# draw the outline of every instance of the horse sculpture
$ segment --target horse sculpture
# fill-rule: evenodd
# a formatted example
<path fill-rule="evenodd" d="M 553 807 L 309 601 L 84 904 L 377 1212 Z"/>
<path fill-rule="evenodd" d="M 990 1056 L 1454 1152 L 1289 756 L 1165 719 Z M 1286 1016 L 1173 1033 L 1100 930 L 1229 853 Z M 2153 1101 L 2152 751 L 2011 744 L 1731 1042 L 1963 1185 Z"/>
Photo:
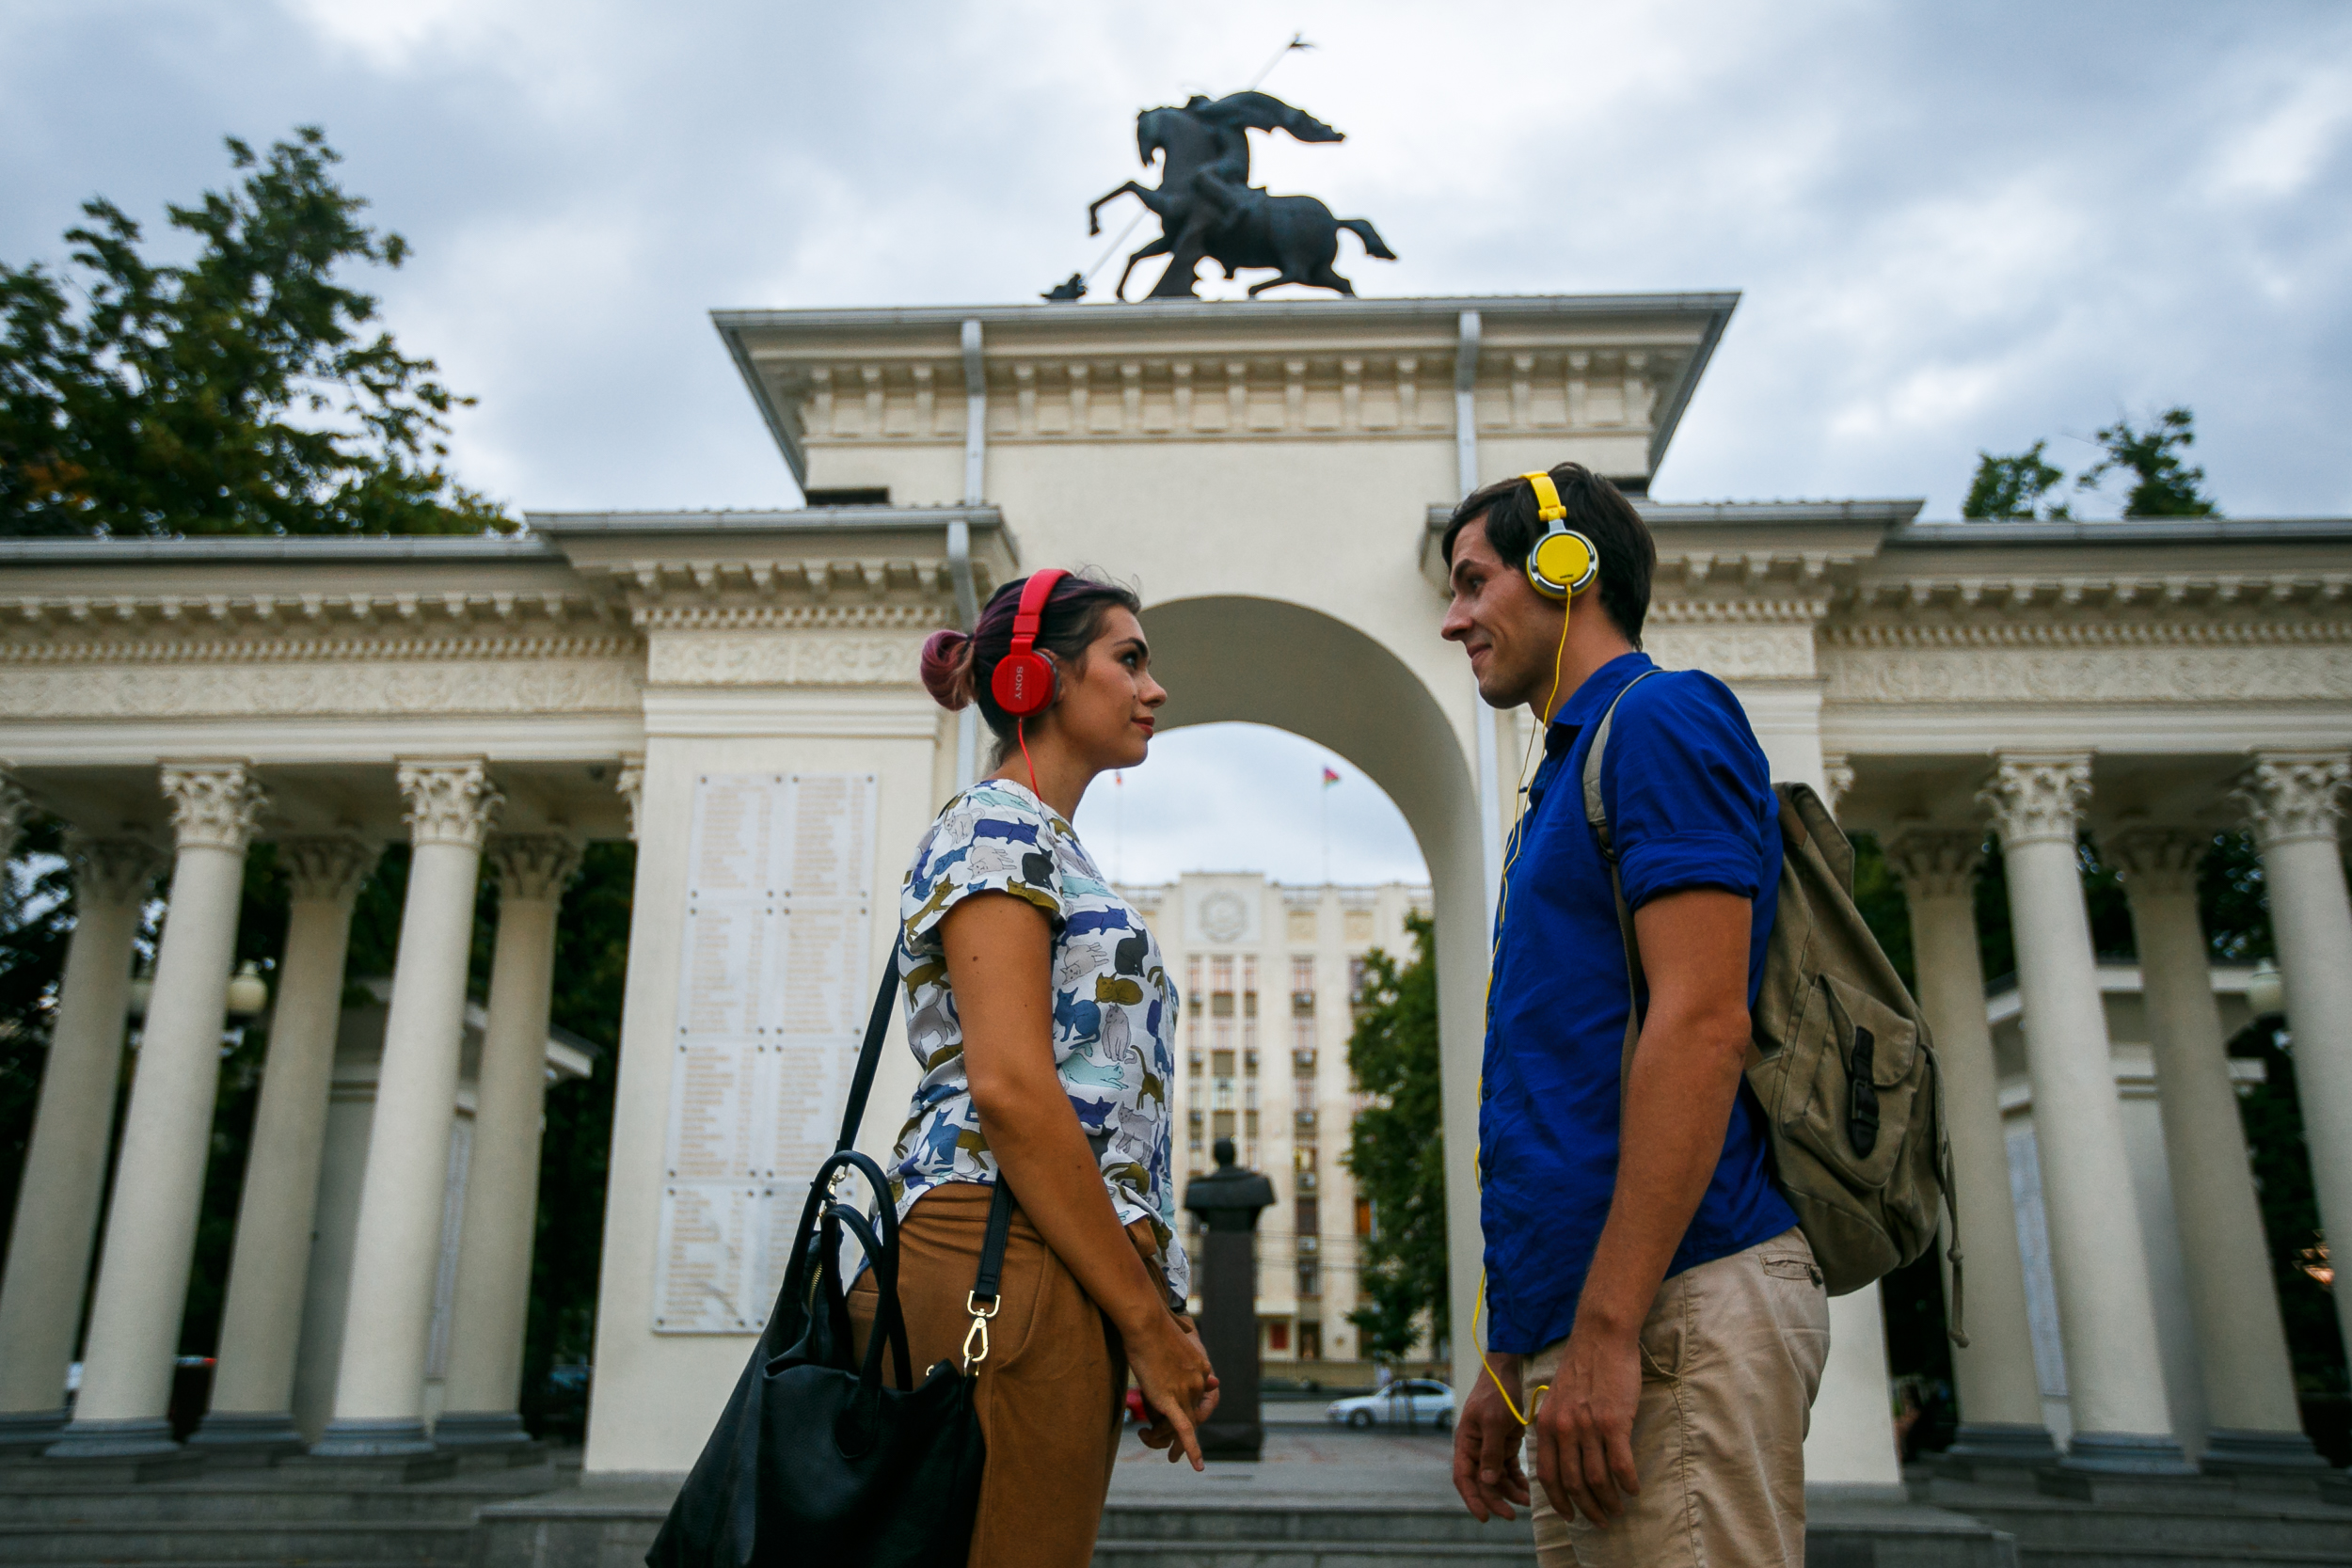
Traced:
<path fill-rule="evenodd" d="M 1155 190 L 1130 180 L 1089 205 L 1089 233 L 1100 234 L 1099 208 L 1123 195 L 1135 195 L 1161 218 L 1162 236 L 1131 254 L 1113 294 L 1120 299 L 1137 261 L 1166 254 L 1172 259 L 1148 298 L 1196 297 L 1197 267 L 1203 257 L 1219 262 L 1229 279 L 1241 268 L 1278 268 L 1278 277 L 1249 286 L 1251 297 L 1282 284 L 1296 283 L 1354 295 L 1352 284 L 1333 270 L 1340 229 L 1354 230 L 1374 259 L 1396 259 L 1366 218 L 1337 219 L 1320 199 L 1304 196 L 1274 197 L 1248 184 L 1248 131 L 1284 131 L 1305 143 L 1344 140 L 1343 133 L 1263 92 L 1245 91 L 1214 101 L 1196 95 L 1183 106 L 1148 109 L 1137 115 L 1137 151 L 1148 168 L 1155 153 L 1163 157 L 1161 183 Z"/>

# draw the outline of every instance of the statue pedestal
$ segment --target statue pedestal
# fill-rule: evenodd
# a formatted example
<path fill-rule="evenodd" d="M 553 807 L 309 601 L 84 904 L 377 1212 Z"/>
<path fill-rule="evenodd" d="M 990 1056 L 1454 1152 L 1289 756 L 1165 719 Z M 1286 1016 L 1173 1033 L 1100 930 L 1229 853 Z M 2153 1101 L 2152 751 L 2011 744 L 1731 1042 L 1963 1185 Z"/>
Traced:
<path fill-rule="evenodd" d="M 1220 1138 L 1214 1147 L 1218 1169 L 1188 1183 L 1184 1200 L 1186 1210 L 1201 1216 L 1208 1232 L 1200 1258 L 1195 1259 L 1203 1307 L 1200 1319 L 1200 1337 L 1220 1386 L 1218 1408 L 1197 1432 L 1204 1458 L 1254 1461 L 1261 1457 L 1264 1433 L 1261 1418 L 1259 1347 L 1253 1300 L 1256 1292 L 1254 1234 L 1259 1213 L 1276 1200 L 1270 1179 L 1236 1167 L 1232 1141 Z"/>

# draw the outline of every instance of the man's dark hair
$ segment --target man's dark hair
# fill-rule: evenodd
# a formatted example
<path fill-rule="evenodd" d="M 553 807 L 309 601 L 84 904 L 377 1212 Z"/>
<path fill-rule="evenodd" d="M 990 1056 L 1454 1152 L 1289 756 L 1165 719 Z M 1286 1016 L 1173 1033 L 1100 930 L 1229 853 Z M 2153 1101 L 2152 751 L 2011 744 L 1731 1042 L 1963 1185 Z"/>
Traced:
<path fill-rule="evenodd" d="M 1613 483 L 1571 461 L 1548 470 L 1566 511 L 1565 525 L 1590 538 L 1599 556 L 1598 596 L 1612 622 L 1634 647 L 1640 648 L 1656 563 L 1656 546 L 1645 520 Z M 1520 476 L 1484 486 L 1462 500 L 1453 512 L 1442 537 L 1442 554 L 1450 570 L 1457 534 L 1468 523 L 1485 515 L 1486 542 L 1508 566 L 1520 570 L 1547 525 L 1540 521 L 1533 484 Z"/>

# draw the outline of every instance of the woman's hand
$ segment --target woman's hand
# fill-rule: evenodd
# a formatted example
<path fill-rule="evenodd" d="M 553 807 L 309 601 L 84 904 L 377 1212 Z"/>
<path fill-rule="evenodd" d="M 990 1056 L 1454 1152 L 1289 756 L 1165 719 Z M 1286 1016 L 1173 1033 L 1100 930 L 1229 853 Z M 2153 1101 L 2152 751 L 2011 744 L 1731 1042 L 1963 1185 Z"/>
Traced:
<path fill-rule="evenodd" d="M 1213 1413 L 1219 1399 L 1219 1385 L 1197 1333 L 1191 1323 L 1163 1311 L 1154 1324 L 1126 1339 L 1128 1361 L 1142 1392 L 1152 1419 L 1139 1435 L 1147 1448 L 1167 1449 L 1171 1464 L 1181 1456 L 1190 1459 L 1197 1472 L 1204 1468 L 1195 1428 Z"/>

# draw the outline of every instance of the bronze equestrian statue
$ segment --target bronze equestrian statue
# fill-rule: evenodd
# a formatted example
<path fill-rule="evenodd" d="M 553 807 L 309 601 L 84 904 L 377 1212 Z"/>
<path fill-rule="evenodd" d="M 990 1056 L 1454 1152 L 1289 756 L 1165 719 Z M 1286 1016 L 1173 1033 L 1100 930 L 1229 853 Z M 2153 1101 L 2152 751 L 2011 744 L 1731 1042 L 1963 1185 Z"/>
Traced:
<path fill-rule="evenodd" d="M 1320 199 L 1304 196 L 1274 197 L 1248 184 L 1248 131 L 1285 131 L 1302 142 L 1343 141 L 1343 133 L 1265 93 L 1247 90 L 1214 101 L 1196 95 L 1182 107 L 1148 108 L 1136 117 L 1140 161 L 1148 167 L 1156 152 L 1165 158 L 1157 189 L 1129 181 L 1089 205 L 1089 233 L 1100 234 L 1099 208 L 1120 196 L 1133 193 L 1161 218 L 1162 236 L 1131 254 L 1113 294 L 1123 301 L 1125 283 L 1138 261 L 1161 254 L 1172 259 L 1149 297 L 1196 297 L 1196 267 L 1204 257 L 1218 262 L 1229 279 L 1241 268 L 1276 268 L 1278 277 L 1250 285 L 1249 295 L 1292 282 L 1354 295 L 1351 282 L 1332 270 L 1341 228 L 1355 231 L 1373 259 L 1396 260 L 1368 219 L 1337 219 Z"/>

